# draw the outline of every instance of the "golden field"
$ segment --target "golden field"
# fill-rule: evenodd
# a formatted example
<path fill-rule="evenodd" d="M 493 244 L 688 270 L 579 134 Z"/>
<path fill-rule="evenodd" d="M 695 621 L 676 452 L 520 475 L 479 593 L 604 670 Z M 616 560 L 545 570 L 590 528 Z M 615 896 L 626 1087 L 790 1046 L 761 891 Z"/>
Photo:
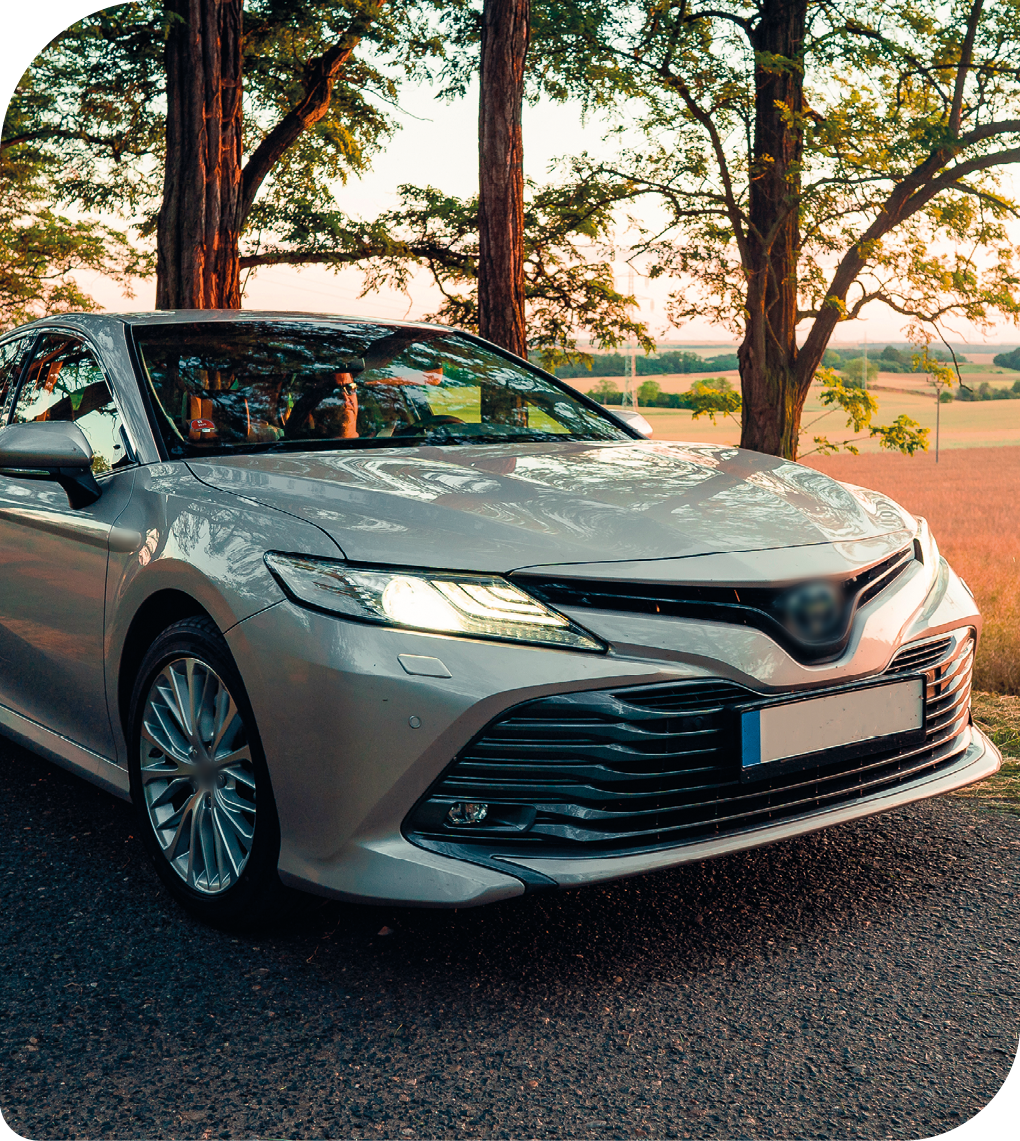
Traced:
<path fill-rule="evenodd" d="M 941 405 L 940 450 L 1020 444 L 1020 400 L 955 402 Z M 874 422 L 886 425 L 903 413 L 931 431 L 931 448 L 935 447 L 936 406 L 932 390 L 926 387 L 924 377 L 905 374 L 880 373 L 872 388 L 880 407 Z M 714 426 L 705 416 L 695 422 L 687 410 L 641 407 L 641 411 L 652 425 L 655 439 L 698 441 L 735 445 L 739 439 L 739 426 L 732 420 L 721 420 Z M 803 425 L 812 425 L 804 439 L 823 434 L 835 443 L 852 435 L 846 427 L 846 417 L 823 407 L 818 398 L 821 389 L 814 386 L 806 404 Z M 966 384 L 975 388 L 985 380 L 995 387 L 1009 387 L 1020 373 L 974 362 L 963 367 Z M 664 392 L 683 392 L 705 376 L 724 376 L 739 390 L 739 375 L 735 372 L 653 377 Z M 857 442 L 862 453 L 880 452 L 878 442 L 866 439 Z M 584 392 L 591 388 L 595 381 L 583 378 L 567 381 Z M 804 442 L 801 450 L 806 453 L 814 445 Z M 624 378 L 608 378 L 621 386 Z"/>
<path fill-rule="evenodd" d="M 1020 446 L 1008 447 L 955 448 L 945 451 L 936 466 L 932 452 L 913 457 L 891 454 L 847 455 L 809 458 L 804 462 L 840 480 L 883 490 L 913 513 L 927 517 L 943 554 L 972 589 L 984 615 L 984 629 L 977 657 L 975 687 L 1004 694 L 1020 694 L 1020 465 Z M 989 402 L 988 406 L 1001 409 L 1006 402 Z"/>

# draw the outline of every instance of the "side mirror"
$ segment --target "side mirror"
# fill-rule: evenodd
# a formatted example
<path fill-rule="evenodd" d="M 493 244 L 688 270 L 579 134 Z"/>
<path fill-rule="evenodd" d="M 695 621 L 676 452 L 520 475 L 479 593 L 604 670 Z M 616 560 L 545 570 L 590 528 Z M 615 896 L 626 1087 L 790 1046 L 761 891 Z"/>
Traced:
<path fill-rule="evenodd" d="M 0 474 L 15 477 L 51 479 L 59 483 L 65 489 L 72 509 L 87 507 L 101 496 L 101 490 L 92 471 L 93 451 L 83 432 L 74 423 L 59 421 L 34 421 L 0 428 Z"/>
<path fill-rule="evenodd" d="M 638 412 L 630 409 L 604 409 L 607 413 L 623 423 L 632 430 L 647 438 L 651 438 L 653 434 L 653 428 L 646 418 Z"/>

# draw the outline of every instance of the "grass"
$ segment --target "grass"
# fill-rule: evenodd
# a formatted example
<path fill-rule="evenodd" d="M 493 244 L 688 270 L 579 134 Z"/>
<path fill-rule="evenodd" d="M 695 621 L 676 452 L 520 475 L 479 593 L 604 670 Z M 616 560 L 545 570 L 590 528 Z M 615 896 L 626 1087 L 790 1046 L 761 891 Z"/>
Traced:
<path fill-rule="evenodd" d="M 955 795 L 967 799 L 977 799 L 988 805 L 1020 813 L 1020 710 L 1020 697 L 976 691 L 973 696 L 973 714 L 975 722 L 983 729 L 1003 753 L 1003 764 L 998 773 L 976 785 L 958 791 Z"/>

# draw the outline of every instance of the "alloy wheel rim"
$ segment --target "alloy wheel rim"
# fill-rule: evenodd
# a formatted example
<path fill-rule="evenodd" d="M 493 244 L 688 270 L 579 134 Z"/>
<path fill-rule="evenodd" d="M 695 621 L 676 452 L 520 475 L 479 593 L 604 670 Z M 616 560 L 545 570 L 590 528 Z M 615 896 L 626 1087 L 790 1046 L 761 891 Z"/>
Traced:
<path fill-rule="evenodd" d="M 238 881 L 250 857 L 255 827 L 256 799 L 255 772 L 244 723 L 226 684 L 209 665 L 194 657 L 183 657 L 169 662 L 152 682 L 143 712 L 140 735 L 141 781 L 148 816 L 158 842 L 170 866 L 187 886 L 204 895 L 220 895 Z"/>

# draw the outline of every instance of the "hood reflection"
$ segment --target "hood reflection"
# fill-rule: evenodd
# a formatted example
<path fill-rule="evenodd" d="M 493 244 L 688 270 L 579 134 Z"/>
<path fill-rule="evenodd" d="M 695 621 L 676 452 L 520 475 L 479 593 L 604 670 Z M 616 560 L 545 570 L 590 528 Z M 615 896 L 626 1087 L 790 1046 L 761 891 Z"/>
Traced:
<path fill-rule="evenodd" d="M 352 560 L 497 571 L 541 563 L 657 559 L 869 539 L 904 528 L 903 515 L 891 502 L 855 493 L 821 473 L 775 457 L 709 445 L 629 442 L 504 445 L 278 455 L 252 455 L 190 463 L 196 475 L 210 485 L 252 497 L 317 524 L 329 533 Z"/>

